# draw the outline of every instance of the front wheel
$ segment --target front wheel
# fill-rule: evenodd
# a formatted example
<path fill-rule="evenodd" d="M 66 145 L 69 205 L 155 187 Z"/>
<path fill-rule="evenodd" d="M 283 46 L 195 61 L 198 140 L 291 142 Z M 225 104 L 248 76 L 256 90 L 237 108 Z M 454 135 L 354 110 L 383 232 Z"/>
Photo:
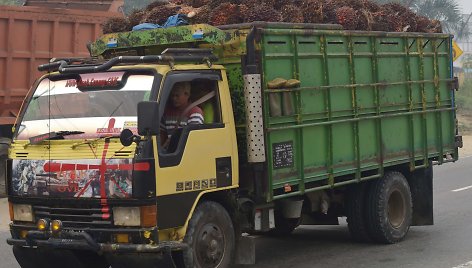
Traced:
<path fill-rule="evenodd" d="M 369 192 L 367 218 L 370 236 L 374 241 L 382 243 L 391 244 L 401 241 L 406 235 L 411 225 L 412 219 L 412 199 L 409 185 L 405 177 L 399 172 L 394 171 L 386 173 L 381 179 L 374 182 Z"/>
<path fill-rule="evenodd" d="M 194 268 L 192 267 L 203 268 L 229 267 L 232 261 L 233 253 L 235 249 L 235 236 L 232 221 L 227 211 L 218 203 L 210 201 L 205 201 L 197 206 L 193 214 L 188 226 L 184 241 L 186 242 L 189 247 L 183 254 L 184 263 L 186 268 Z"/>

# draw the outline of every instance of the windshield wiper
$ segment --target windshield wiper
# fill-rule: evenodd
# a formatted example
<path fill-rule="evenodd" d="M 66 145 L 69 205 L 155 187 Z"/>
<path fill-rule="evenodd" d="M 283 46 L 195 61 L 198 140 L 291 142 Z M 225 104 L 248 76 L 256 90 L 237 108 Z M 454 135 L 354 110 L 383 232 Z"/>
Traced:
<path fill-rule="evenodd" d="M 25 144 L 24 146 L 25 148 L 30 145 L 35 145 L 40 143 L 46 140 L 57 140 L 64 139 L 65 136 L 73 135 L 77 135 L 85 133 L 86 132 L 80 131 L 58 131 L 54 132 L 51 132 L 32 137 L 29 138 L 29 143 Z"/>
<path fill-rule="evenodd" d="M 72 149 L 76 149 L 78 147 L 82 145 L 92 145 L 98 141 L 101 140 L 106 139 L 117 138 L 121 137 L 118 135 L 104 135 L 106 136 L 101 136 L 97 138 L 88 140 L 88 139 L 85 140 L 80 142 L 74 143 L 71 147 Z"/>

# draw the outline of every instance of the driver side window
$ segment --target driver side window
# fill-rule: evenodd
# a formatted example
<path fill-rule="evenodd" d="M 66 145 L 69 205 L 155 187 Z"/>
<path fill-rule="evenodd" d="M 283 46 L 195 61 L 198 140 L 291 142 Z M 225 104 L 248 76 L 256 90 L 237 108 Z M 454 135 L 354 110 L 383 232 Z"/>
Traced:
<path fill-rule="evenodd" d="M 198 130 L 221 127 L 221 113 L 218 89 L 218 81 L 210 79 L 201 78 L 185 81 L 179 81 L 172 84 L 165 100 L 160 103 L 165 104 L 160 123 L 160 144 L 159 153 L 162 155 L 173 155 L 177 157 L 183 153 L 186 141 L 190 132 L 194 130 Z"/>

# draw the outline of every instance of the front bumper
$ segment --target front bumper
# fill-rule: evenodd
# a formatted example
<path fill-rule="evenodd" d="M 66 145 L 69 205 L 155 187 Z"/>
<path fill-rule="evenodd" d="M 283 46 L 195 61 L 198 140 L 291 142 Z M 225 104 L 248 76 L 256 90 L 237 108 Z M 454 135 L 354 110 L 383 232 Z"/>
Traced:
<path fill-rule="evenodd" d="M 187 245 L 183 242 L 171 241 L 163 241 L 156 244 L 140 244 L 108 243 L 102 243 L 96 242 L 90 234 L 85 231 L 74 231 L 66 230 L 54 235 L 49 232 L 44 232 L 35 230 L 31 230 L 27 232 L 25 239 L 17 238 L 8 238 L 7 242 L 9 245 L 25 247 L 44 247 L 74 250 L 90 250 L 101 254 L 106 253 L 152 253 L 180 251 L 186 249 Z"/>

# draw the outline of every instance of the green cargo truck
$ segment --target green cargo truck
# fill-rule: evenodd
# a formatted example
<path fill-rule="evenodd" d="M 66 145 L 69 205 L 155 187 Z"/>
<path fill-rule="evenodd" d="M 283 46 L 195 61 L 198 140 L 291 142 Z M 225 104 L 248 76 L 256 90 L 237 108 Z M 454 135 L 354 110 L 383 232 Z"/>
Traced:
<path fill-rule="evenodd" d="M 454 98 L 457 83 L 452 74 L 451 35 L 437 34 L 344 31 L 337 25 L 255 23 L 214 27 L 204 24 L 105 35 L 90 45 L 91 59 L 58 59 L 40 67 L 46 74 L 36 82 L 18 119 L 9 155 L 8 174 L 12 237 L 8 240 L 21 267 L 34 267 L 39 262 L 54 268 L 58 258 L 83 267 L 134 267 L 138 265 L 154 267 L 160 262 L 188 267 L 226 267 L 232 262 L 249 263 L 254 261 L 254 241 L 241 233 L 266 233 L 287 235 L 301 224 L 338 224 L 338 217 L 347 216 L 349 230 L 355 240 L 395 243 L 403 239 L 411 225 L 433 225 L 432 165 L 456 161 L 461 140 L 457 132 Z M 186 94 L 188 101 L 170 123 L 170 110 L 180 107 L 174 99 Z"/>

